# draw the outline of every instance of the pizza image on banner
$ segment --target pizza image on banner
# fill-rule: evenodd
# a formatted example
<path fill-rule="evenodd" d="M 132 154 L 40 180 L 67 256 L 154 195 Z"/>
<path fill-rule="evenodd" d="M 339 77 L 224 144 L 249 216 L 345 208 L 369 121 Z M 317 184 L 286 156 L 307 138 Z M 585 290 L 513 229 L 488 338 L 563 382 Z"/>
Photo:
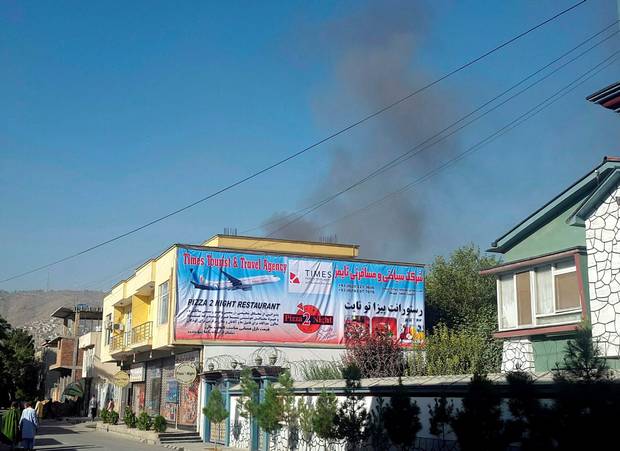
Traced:
<path fill-rule="evenodd" d="M 406 344 L 424 337 L 424 276 L 422 267 L 384 264 L 380 263 L 292 257 L 274 254 L 255 254 L 187 247 L 180 247 L 177 254 L 176 287 L 177 291 L 174 329 L 175 339 L 195 341 L 235 341 L 263 343 L 306 343 L 344 345 L 345 328 L 354 321 L 367 317 L 368 329 L 384 329 L 397 336 Z"/>

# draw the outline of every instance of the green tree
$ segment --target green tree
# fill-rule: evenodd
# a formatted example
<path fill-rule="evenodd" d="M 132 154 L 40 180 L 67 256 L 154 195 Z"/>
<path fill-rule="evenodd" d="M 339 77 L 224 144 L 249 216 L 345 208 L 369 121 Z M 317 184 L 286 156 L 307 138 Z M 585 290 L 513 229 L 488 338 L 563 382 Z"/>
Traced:
<path fill-rule="evenodd" d="M 462 408 L 457 410 L 451 421 L 451 427 L 457 437 L 460 450 L 465 451 L 479 451 L 482 443 L 486 451 L 504 451 L 509 442 L 505 429 L 505 424 L 501 416 L 501 397 L 491 381 L 485 375 L 474 375 L 462 400 Z"/>
<path fill-rule="evenodd" d="M 293 381 L 289 373 L 285 372 L 279 376 L 277 385 L 273 384 L 269 384 L 265 387 L 263 399 L 259 401 L 259 385 L 252 377 L 249 369 L 242 372 L 240 384 L 242 391 L 242 395 L 239 401 L 241 409 L 241 415 L 247 418 L 251 417 L 255 419 L 260 429 L 273 436 L 278 433 L 284 425 L 294 429 L 297 419 L 297 415 L 293 392 Z"/>
<path fill-rule="evenodd" d="M 582 381 L 589 382 L 608 378 L 610 375 L 609 367 L 606 361 L 601 355 L 600 349 L 593 341 L 591 327 L 586 324 L 582 324 L 578 329 L 574 338 L 568 341 L 565 352 L 562 365 L 557 367 L 554 372 L 554 377 L 556 381 Z"/>
<path fill-rule="evenodd" d="M 451 422 L 453 418 L 454 408 L 453 404 L 447 400 L 446 396 L 442 396 L 439 398 L 435 398 L 433 407 L 429 406 L 429 427 L 430 433 L 441 439 L 441 443 L 445 445 L 446 434 L 448 433 Z"/>
<path fill-rule="evenodd" d="M 316 401 L 312 418 L 312 429 L 318 438 L 323 440 L 325 450 L 329 444 L 338 438 L 338 436 L 335 424 L 338 410 L 338 403 L 335 395 L 322 390 Z"/>
<path fill-rule="evenodd" d="M 385 401 L 381 396 L 374 399 L 376 404 L 372 409 L 369 416 L 368 427 L 368 436 L 373 450 L 378 451 L 389 451 L 390 447 L 391 447 L 385 426 L 385 418 L 386 408 Z"/>
<path fill-rule="evenodd" d="M 458 336 L 452 338 L 471 340 L 467 347 L 476 347 L 476 361 L 481 364 L 475 371 L 486 373 L 498 372 L 501 364 L 501 342 L 494 339 L 492 334 L 497 328 L 496 282 L 494 276 L 480 276 L 480 271 L 496 265 L 500 262 L 497 258 L 483 255 L 477 247 L 469 245 L 455 250 L 448 259 L 437 257 L 431 266 L 426 278 L 426 320 L 430 338 L 438 325 L 442 324 L 452 331 L 458 331 Z M 453 364 L 449 365 L 453 368 L 464 367 L 471 368 L 471 362 Z M 443 373 L 456 371 L 444 367 Z M 465 354 L 461 353 L 459 358 Z"/>
<path fill-rule="evenodd" d="M 345 441 L 347 450 L 357 450 L 361 448 L 366 438 L 366 427 L 368 419 L 368 414 L 365 408 L 364 397 L 356 393 L 361 385 L 361 370 L 354 364 L 349 364 L 343 370 L 343 376 L 346 381 L 346 386 L 345 390 L 346 400 L 339 406 L 335 420 L 337 434 L 340 439 Z"/>
<path fill-rule="evenodd" d="M 218 428 L 218 438 L 221 434 L 222 422 L 229 416 L 229 412 L 226 409 L 223 399 L 222 395 L 219 389 L 215 388 L 210 394 L 207 404 L 203 409 L 204 414 L 212 423 L 216 423 Z M 217 448 L 217 442 L 216 444 L 216 450 Z"/>
<path fill-rule="evenodd" d="M 40 364 L 35 358 L 34 342 L 32 336 L 22 329 L 13 329 L 5 327 L 2 333 L 4 337 L 0 345 L 1 360 L 3 361 L 1 370 L 2 373 L 1 378 L 9 399 L 11 400 L 20 399 L 32 400 L 38 396 L 38 376 L 40 368 Z"/>
<path fill-rule="evenodd" d="M 386 408 L 384 416 L 387 435 L 392 443 L 403 451 L 413 449 L 417 435 L 422 426 L 419 417 L 420 409 L 415 401 L 412 401 L 410 397 L 405 391 L 401 383 L 399 383 L 398 392 L 391 397 L 390 405 Z"/>

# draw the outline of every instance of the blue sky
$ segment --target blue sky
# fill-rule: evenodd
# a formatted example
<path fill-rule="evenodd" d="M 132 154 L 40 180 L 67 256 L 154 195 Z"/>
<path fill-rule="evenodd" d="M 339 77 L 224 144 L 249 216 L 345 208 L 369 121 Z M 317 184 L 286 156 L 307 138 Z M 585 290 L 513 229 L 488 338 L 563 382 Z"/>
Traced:
<path fill-rule="evenodd" d="M 293 152 L 378 108 L 383 101 L 435 78 L 574 3 L 570 1 L 432 2 L 411 6 L 411 2 L 37 2 L 1 0 L 0 9 L 0 279 L 81 250 L 184 205 Z M 488 135 L 620 48 L 620 39 L 616 36 L 531 90 L 438 146 L 304 219 L 286 234 L 302 236 L 337 233 L 339 242 L 360 242 L 362 256 L 424 263 L 470 241 L 483 247 L 600 162 L 604 155 L 618 155 L 619 117 L 584 100 L 586 95 L 618 79 L 617 62 L 530 121 L 395 199 L 319 232 L 316 228 L 359 208 L 419 176 Z M 136 265 L 175 242 L 198 243 L 230 226 L 265 234 L 260 224 L 308 205 L 363 175 L 371 168 L 414 145 L 618 18 L 616 0 L 589 1 L 570 13 L 373 121 L 263 176 L 133 236 L 49 270 L 51 289 L 107 289 Z M 1 290 L 46 288 L 47 270 L 4 284 Z"/>

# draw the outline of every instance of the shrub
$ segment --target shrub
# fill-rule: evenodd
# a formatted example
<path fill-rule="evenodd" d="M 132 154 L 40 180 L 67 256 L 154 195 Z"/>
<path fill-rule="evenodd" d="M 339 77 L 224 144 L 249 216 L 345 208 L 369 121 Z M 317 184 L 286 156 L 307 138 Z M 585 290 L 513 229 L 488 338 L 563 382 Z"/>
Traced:
<path fill-rule="evenodd" d="M 114 425 L 118 424 L 119 417 L 119 413 L 115 411 L 111 411 L 109 414 L 109 423 Z"/>
<path fill-rule="evenodd" d="M 137 419 L 137 420 L 136 424 L 138 429 L 140 430 L 149 431 L 152 425 L 152 420 L 150 416 L 145 412 L 143 412 L 145 411 L 141 412 Z"/>
<path fill-rule="evenodd" d="M 167 428 L 167 424 L 166 420 L 163 416 L 159 415 L 156 415 L 153 419 L 153 428 L 155 432 L 161 433 L 165 432 Z"/>
<path fill-rule="evenodd" d="M 318 380 L 327 380 L 342 379 L 342 363 L 337 361 L 303 361 L 299 363 L 299 371 L 303 380 L 307 381 Z"/>
<path fill-rule="evenodd" d="M 129 405 L 125 409 L 123 420 L 125 424 L 128 428 L 135 428 L 136 426 L 137 420 L 136 416 Z"/>
<path fill-rule="evenodd" d="M 109 416 L 110 412 L 106 409 L 105 408 L 100 410 L 100 417 L 103 423 L 105 424 L 109 422 Z"/>
<path fill-rule="evenodd" d="M 397 338 L 393 336 L 388 329 L 381 329 L 370 332 L 364 324 L 354 322 L 349 324 L 345 332 L 346 352 L 344 359 L 345 366 L 354 365 L 360 370 L 362 378 L 390 377 L 397 377 L 404 375 L 405 363 L 404 352 Z"/>

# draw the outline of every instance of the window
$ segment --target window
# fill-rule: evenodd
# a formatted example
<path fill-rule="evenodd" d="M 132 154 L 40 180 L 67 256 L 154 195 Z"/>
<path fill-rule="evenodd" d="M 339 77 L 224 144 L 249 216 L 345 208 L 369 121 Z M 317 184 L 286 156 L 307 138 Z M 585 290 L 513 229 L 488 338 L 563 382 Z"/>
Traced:
<path fill-rule="evenodd" d="M 516 274 L 515 279 L 516 284 L 517 300 L 518 324 L 519 326 L 532 324 L 532 310 L 531 301 L 530 272 L 524 272 L 522 273 Z"/>
<path fill-rule="evenodd" d="M 110 345 L 111 340 L 112 322 L 112 314 L 108 314 L 107 316 L 106 314 L 105 329 L 105 341 L 106 345 Z"/>
<path fill-rule="evenodd" d="M 537 267 L 518 273 L 503 275 L 498 278 L 498 300 L 500 329 L 508 329 L 538 325 L 545 325 L 578 321 L 580 317 L 580 294 L 579 279 L 572 259 L 553 264 Z"/>
<path fill-rule="evenodd" d="M 159 298 L 159 307 L 158 324 L 163 324 L 167 323 L 168 318 L 169 302 L 169 282 L 167 281 L 159 285 L 159 290 L 158 294 Z"/>

